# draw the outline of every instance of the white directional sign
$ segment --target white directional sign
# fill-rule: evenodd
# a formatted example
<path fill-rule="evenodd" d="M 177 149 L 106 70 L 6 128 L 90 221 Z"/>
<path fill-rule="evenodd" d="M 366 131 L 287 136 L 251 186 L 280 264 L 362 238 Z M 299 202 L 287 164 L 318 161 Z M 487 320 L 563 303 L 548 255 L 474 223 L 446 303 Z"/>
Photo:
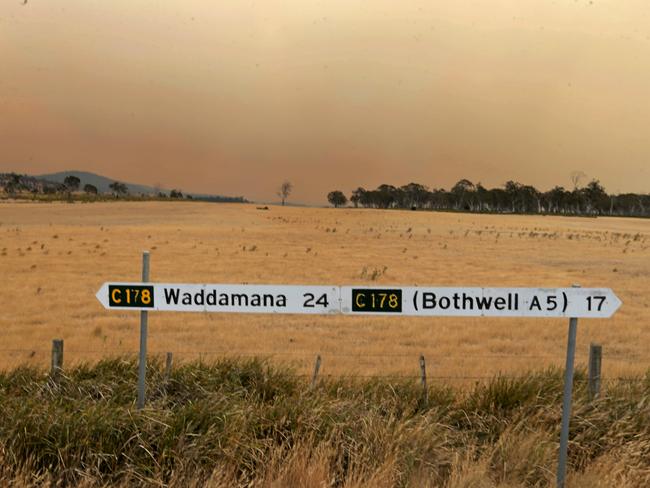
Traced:
<path fill-rule="evenodd" d="M 333 286 L 258 285 L 210 284 L 170 284 L 148 283 L 104 283 L 95 297 L 108 309 L 198 312 L 276 313 L 299 314 L 317 314 L 340 313 L 339 287 Z"/>
<path fill-rule="evenodd" d="M 603 318 L 610 317 L 622 303 L 610 289 L 580 288 L 486 288 L 394 287 L 368 288 L 347 286 L 341 288 L 341 313 L 423 316 L 480 316 L 503 317 L 568 317 Z"/>
<path fill-rule="evenodd" d="M 202 312 L 321 314 L 439 316 L 543 317 L 607 318 L 611 316 L 622 304 L 610 288 L 485 288 L 396 287 L 269 285 L 199 284 L 124 283 L 105 283 L 95 296 L 108 309 Z"/>

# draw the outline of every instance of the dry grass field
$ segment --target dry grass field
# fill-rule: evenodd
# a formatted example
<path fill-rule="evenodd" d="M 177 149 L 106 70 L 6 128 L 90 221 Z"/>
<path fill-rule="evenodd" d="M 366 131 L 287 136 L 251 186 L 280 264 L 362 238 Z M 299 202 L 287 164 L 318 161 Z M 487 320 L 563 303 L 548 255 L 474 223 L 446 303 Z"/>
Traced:
<path fill-rule="evenodd" d="M 578 363 L 584 366 L 590 341 L 603 344 L 603 372 L 605 379 L 644 372 L 650 365 L 650 220 L 477 215 L 448 213 L 278 207 L 260 210 L 253 205 L 143 202 L 133 203 L 61 204 L 0 203 L 0 338 L 0 369 L 23 363 L 48 365 L 52 338 L 65 339 L 65 364 L 96 360 L 107 356 L 138 351 L 138 312 L 105 311 L 94 297 L 103 281 L 136 281 L 140 279 L 142 250 L 151 249 L 151 281 L 187 283 L 368 284 L 495 286 L 560 286 L 611 287 L 624 303 L 613 319 L 581 320 L 578 329 Z M 428 374 L 446 381 L 468 381 L 497 373 L 512 374 L 564 363 L 567 323 L 563 320 L 500 318 L 403 318 L 151 313 L 149 324 L 149 351 L 153 354 L 172 351 L 176 360 L 258 355 L 293 364 L 299 372 L 309 374 L 316 354 L 323 356 L 322 375 L 418 375 L 418 354 L 426 355 Z"/>

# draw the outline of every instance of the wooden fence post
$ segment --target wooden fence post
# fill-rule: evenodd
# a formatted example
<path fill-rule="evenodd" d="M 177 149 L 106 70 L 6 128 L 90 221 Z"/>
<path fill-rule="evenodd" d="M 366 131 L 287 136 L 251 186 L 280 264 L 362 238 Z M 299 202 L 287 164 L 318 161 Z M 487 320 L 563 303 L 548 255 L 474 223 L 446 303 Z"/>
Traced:
<path fill-rule="evenodd" d="M 426 376 L 426 365 L 425 358 L 423 354 L 421 354 L 419 360 L 421 376 L 421 385 L 423 390 L 422 395 L 423 400 L 425 405 L 428 405 L 428 392 Z"/>
<path fill-rule="evenodd" d="M 52 342 L 51 370 L 51 376 L 54 380 L 58 378 L 62 370 L 63 365 L 63 361 L 64 341 L 61 339 L 54 339 Z"/>
<path fill-rule="evenodd" d="M 589 400 L 597 399 L 600 395 L 601 379 L 602 346 L 591 342 L 589 352 L 588 379 L 588 384 Z"/>
<path fill-rule="evenodd" d="M 169 380 L 171 376 L 172 367 L 173 363 L 173 353 L 171 352 L 167 352 L 166 354 L 165 375 L 165 380 Z"/>
<path fill-rule="evenodd" d="M 321 356 L 317 355 L 315 363 L 313 375 L 311 383 L 311 388 L 314 388 L 316 385 L 319 372 L 321 364 Z"/>

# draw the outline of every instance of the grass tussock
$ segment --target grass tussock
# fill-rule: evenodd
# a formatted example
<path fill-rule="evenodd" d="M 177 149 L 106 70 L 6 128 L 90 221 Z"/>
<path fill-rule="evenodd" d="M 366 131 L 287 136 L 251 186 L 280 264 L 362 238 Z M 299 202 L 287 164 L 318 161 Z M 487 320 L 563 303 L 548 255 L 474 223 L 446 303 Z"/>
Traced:
<path fill-rule="evenodd" d="M 498 377 L 464 392 L 433 385 L 425 404 L 420 386 L 413 382 L 349 379 L 325 380 L 314 389 L 288 369 L 256 359 L 184 364 L 165 377 L 163 364 L 155 359 L 149 368 L 147 408 L 140 412 L 135 409 L 136 362 L 121 357 L 67 370 L 55 383 L 41 370 L 23 367 L 0 373 L 0 482 L 14 486 L 221 486 L 282 487 L 289 486 L 390 487 L 546 487 L 554 484 L 561 410 L 562 375 L 556 370 L 526 374 L 516 379 Z M 611 386 L 598 401 L 589 402 L 582 381 L 576 384 L 570 447 L 570 486 L 599 486 L 640 487 L 650 484 L 650 381 L 646 378 Z"/>

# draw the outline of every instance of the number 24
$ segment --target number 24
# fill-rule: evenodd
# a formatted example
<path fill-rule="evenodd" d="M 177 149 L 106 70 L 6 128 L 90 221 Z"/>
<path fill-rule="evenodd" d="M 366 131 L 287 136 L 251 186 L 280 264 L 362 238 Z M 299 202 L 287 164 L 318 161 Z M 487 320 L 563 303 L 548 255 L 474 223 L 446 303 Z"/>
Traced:
<path fill-rule="evenodd" d="M 310 293 L 306 293 L 303 295 L 305 299 L 303 306 L 307 308 L 313 308 L 317 305 L 320 305 L 324 307 L 328 307 L 329 303 L 327 298 L 327 294 L 322 294 L 317 300 L 314 294 Z"/>

